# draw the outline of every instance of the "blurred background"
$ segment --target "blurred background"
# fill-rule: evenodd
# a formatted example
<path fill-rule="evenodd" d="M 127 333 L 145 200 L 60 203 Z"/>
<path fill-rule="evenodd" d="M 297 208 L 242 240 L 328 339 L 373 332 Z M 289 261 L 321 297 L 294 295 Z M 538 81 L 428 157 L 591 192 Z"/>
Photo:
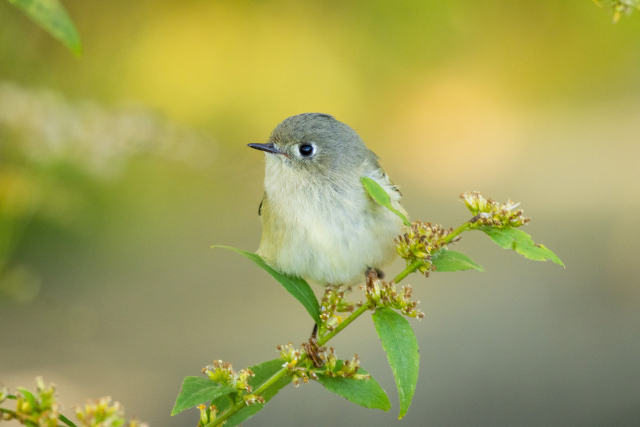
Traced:
<path fill-rule="evenodd" d="M 215 243 L 257 250 L 261 232 L 257 209 L 262 196 L 263 156 L 245 144 L 265 141 L 273 127 L 286 117 L 303 112 L 328 112 L 357 130 L 401 189 L 410 217 L 456 226 L 470 217 L 457 195 L 473 189 L 501 201 L 518 200 L 532 221 L 525 230 L 560 256 L 567 269 L 548 262 L 532 262 L 494 245 L 484 234 L 468 232 L 457 246 L 487 270 L 409 277 L 427 318 L 412 322 L 421 348 L 420 381 L 404 426 L 640 426 L 640 270 L 638 258 L 640 187 L 640 11 L 613 23 L 611 14 L 587 0 L 521 2 L 475 0 L 425 1 L 155 0 L 69 0 L 64 2 L 82 37 L 84 52 L 79 60 L 9 3 L 0 1 L 0 381 L 13 390 L 20 385 L 34 389 L 37 374 L 56 384 L 67 411 L 85 399 L 111 395 L 132 415 L 155 426 L 197 424 L 197 409 L 169 417 L 183 377 L 196 374 L 214 358 L 232 362 L 237 369 L 277 357 L 276 344 L 305 342 L 313 326 L 305 310 L 268 275 L 234 253 L 209 248 Z M 361 408 L 313 384 L 284 390 L 247 426 L 350 425 L 384 426 L 396 423 L 398 404 L 393 378 L 371 321 L 364 316 L 332 342 L 341 358 L 359 354 L 363 365 L 387 390 L 394 408 L 388 413 Z M 401 271 L 398 262 L 387 273 Z"/>

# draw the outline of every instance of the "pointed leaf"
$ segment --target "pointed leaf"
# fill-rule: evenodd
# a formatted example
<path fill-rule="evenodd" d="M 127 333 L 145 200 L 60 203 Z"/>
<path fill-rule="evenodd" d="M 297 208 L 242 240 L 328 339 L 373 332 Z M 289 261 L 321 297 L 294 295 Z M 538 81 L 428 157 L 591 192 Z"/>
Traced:
<path fill-rule="evenodd" d="M 403 213 L 399 211 L 392 206 L 389 194 L 374 180 L 370 178 L 366 177 L 361 177 L 360 180 L 364 186 L 370 196 L 379 204 L 383 206 L 391 211 L 401 218 L 406 226 L 411 226 L 411 224 Z"/>
<path fill-rule="evenodd" d="M 550 250 L 543 245 L 534 243 L 530 235 L 516 228 L 510 228 L 498 229 L 491 227 L 479 227 L 478 229 L 488 235 L 496 244 L 505 249 L 512 249 L 529 259 L 541 261 L 550 260 L 564 267 L 562 261 Z"/>
<path fill-rule="evenodd" d="M 9 0 L 10 3 L 23 10 L 27 15 L 44 29 L 68 47 L 77 56 L 81 54 L 81 43 L 79 35 L 73 23 L 69 17 L 65 9 L 59 0 Z"/>
<path fill-rule="evenodd" d="M 306 281 L 300 278 L 288 276 L 280 273 L 271 267 L 257 254 L 241 250 L 233 247 L 216 245 L 211 247 L 218 247 L 232 250 L 244 256 L 252 261 L 261 268 L 269 273 L 273 277 L 293 296 L 301 303 L 318 325 L 320 324 L 320 307 L 314 292 Z"/>
<path fill-rule="evenodd" d="M 403 418 L 407 412 L 414 394 L 418 378 L 419 362 L 419 351 L 416 337 L 408 321 L 401 315 L 389 308 L 377 308 L 373 315 L 373 319 L 377 332 L 387 356 L 389 363 L 395 378 L 399 396 L 400 406 L 399 419 Z"/>
<path fill-rule="evenodd" d="M 292 382 L 292 375 L 286 375 L 278 380 L 261 395 L 265 400 L 265 404 L 256 403 L 246 406 L 228 419 L 224 425 L 226 427 L 233 427 L 250 418 L 262 409 L 268 401 L 280 391 L 284 387 Z M 255 376 L 250 378 L 248 382 L 252 387 L 254 392 L 283 368 L 284 361 L 279 358 L 250 367 Z M 231 404 L 228 398 L 225 396 L 214 399 L 211 404 L 216 406 L 220 414 L 229 408 Z"/>
<path fill-rule="evenodd" d="M 215 382 L 207 378 L 189 376 L 184 379 L 180 393 L 177 397 L 175 405 L 171 413 L 172 416 L 192 407 L 209 401 L 221 396 L 225 396 L 236 391 L 234 388 L 221 384 Z"/>
<path fill-rule="evenodd" d="M 441 249 L 432 256 L 432 263 L 436 268 L 436 272 L 453 272 L 474 269 L 483 272 L 483 268 L 474 262 L 468 257 L 461 253 L 445 249 Z"/>
<path fill-rule="evenodd" d="M 326 389 L 343 397 L 352 402 L 367 408 L 380 409 L 384 411 L 389 411 L 392 406 L 385 392 L 372 376 L 369 380 L 338 377 L 334 377 L 318 374 L 318 382 L 323 385 Z M 336 370 L 340 369 L 343 363 L 342 361 L 338 361 L 336 365 Z M 366 370 L 359 368 L 357 374 L 367 374 Z"/>
<path fill-rule="evenodd" d="M 68 418 L 61 414 L 58 414 L 58 419 L 68 426 L 71 427 L 77 427 L 77 425 L 70 420 Z"/>
<path fill-rule="evenodd" d="M 22 394 L 27 401 L 31 407 L 35 409 L 39 407 L 39 406 L 35 397 L 30 391 L 24 388 L 20 387 L 18 387 L 18 391 Z"/>

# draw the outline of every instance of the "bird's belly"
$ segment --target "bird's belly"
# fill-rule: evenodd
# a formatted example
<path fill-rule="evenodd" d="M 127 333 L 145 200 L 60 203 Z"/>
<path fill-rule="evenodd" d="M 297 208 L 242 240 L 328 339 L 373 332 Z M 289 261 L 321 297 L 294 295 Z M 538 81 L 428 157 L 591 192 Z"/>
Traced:
<path fill-rule="evenodd" d="M 311 210 L 295 218 L 304 218 L 304 222 L 293 218 L 281 217 L 271 222 L 268 233 L 263 233 L 263 238 L 258 253 L 277 269 L 285 273 L 313 280 L 319 284 L 353 284 L 364 279 L 363 273 L 370 267 L 381 268 L 396 257 L 394 238 L 401 232 L 402 224 L 395 215 L 385 209 L 362 214 L 362 210 L 347 210 L 350 214 L 342 210 L 334 215 L 330 213 L 319 214 L 315 211 Z"/>

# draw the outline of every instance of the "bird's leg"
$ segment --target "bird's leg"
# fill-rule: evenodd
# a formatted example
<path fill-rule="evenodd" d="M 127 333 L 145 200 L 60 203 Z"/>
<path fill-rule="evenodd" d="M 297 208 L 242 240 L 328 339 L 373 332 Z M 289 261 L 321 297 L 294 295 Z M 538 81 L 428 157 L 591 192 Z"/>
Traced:
<path fill-rule="evenodd" d="M 317 340 L 318 326 L 319 325 L 315 324 L 310 338 L 308 342 L 302 344 L 303 347 L 308 356 L 310 357 L 316 367 L 320 369 L 323 365 L 324 367 L 325 359 L 323 352 L 327 349 L 323 346 L 319 346 Z"/>
<path fill-rule="evenodd" d="M 373 280 L 378 279 L 384 279 L 385 275 L 383 271 L 377 268 L 369 267 L 365 272 L 365 276 L 368 280 L 370 275 L 374 273 L 375 276 Z"/>
<path fill-rule="evenodd" d="M 380 270 L 378 270 L 374 268 L 370 268 L 367 270 L 366 277 L 366 290 L 370 292 L 374 290 L 374 281 L 379 279 L 378 272 Z"/>

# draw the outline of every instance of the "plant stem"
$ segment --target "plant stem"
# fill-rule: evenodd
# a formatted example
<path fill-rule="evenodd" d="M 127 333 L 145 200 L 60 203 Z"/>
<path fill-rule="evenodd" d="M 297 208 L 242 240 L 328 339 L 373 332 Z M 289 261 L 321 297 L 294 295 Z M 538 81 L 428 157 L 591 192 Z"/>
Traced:
<path fill-rule="evenodd" d="M 469 222 L 465 222 L 444 238 L 444 242 L 447 244 L 451 243 L 452 240 L 463 232 L 471 229 L 472 224 Z"/>
<path fill-rule="evenodd" d="M 397 276 L 393 279 L 393 283 L 398 283 L 410 274 L 412 273 L 422 265 L 425 263 L 421 260 L 417 260 L 408 266 Z"/>
<path fill-rule="evenodd" d="M 19 422 L 30 427 L 38 427 L 38 424 L 31 420 L 27 418 L 23 418 L 19 416 L 16 412 L 4 408 L 0 408 L 0 413 L 6 413 L 10 415 Z"/>
<path fill-rule="evenodd" d="M 247 405 L 245 401 L 243 401 L 238 404 L 217 418 L 212 422 L 206 425 L 205 427 L 211 427 L 215 426 L 220 425 L 226 421 L 230 417 L 236 413 L 245 406 Z M 288 373 L 288 368 L 283 368 L 275 374 L 268 380 L 259 387 L 259 388 L 251 393 L 255 395 L 259 395 L 283 377 Z M 306 358 L 306 354 L 301 356 L 300 361 L 304 360 Z"/>
<path fill-rule="evenodd" d="M 17 416 L 16 412 L 4 408 L 0 408 L 0 413 L 6 413 L 12 415 L 13 417 L 17 417 Z"/>
<path fill-rule="evenodd" d="M 318 340 L 318 345 L 321 346 L 325 344 L 362 314 L 373 307 L 371 302 L 367 301 L 336 327 L 335 329 Z M 243 400 L 235 406 L 229 408 L 226 412 L 204 427 L 212 427 L 219 426 L 247 405 Z M 277 372 L 268 380 L 251 394 L 259 395 L 283 377 L 288 374 L 288 368 L 285 367 Z M 423 261 L 416 261 L 407 267 L 394 279 L 394 283 L 398 283 L 422 265 Z M 299 359 L 299 363 L 303 361 L 308 357 L 306 353 L 302 353 Z M 463 227 L 464 225 L 457 229 L 454 233 Z M 460 230 L 459 234 L 465 230 Z"/>
<path fill-rule="evenodd" d="M 330 332 L 320 339 L 318 341 L 318 345 L 322 346 L 331 339 L 342 330 L 345 328 L 358 317 L 366 311 L 371 308 L 371 302 L 367 301 L 337 326 L 334 330 Z"/>
<path fill-rule="evenodd" d="M 252 394 L 259 395 L 276 382 L 283 377 L 284 377 L 287 372 L 287 368 L 283 368 L 283 369 L 279 371 L 273 376 L 252 393 Z M 302 360 L 302 355 L 301 358 Z"/>

